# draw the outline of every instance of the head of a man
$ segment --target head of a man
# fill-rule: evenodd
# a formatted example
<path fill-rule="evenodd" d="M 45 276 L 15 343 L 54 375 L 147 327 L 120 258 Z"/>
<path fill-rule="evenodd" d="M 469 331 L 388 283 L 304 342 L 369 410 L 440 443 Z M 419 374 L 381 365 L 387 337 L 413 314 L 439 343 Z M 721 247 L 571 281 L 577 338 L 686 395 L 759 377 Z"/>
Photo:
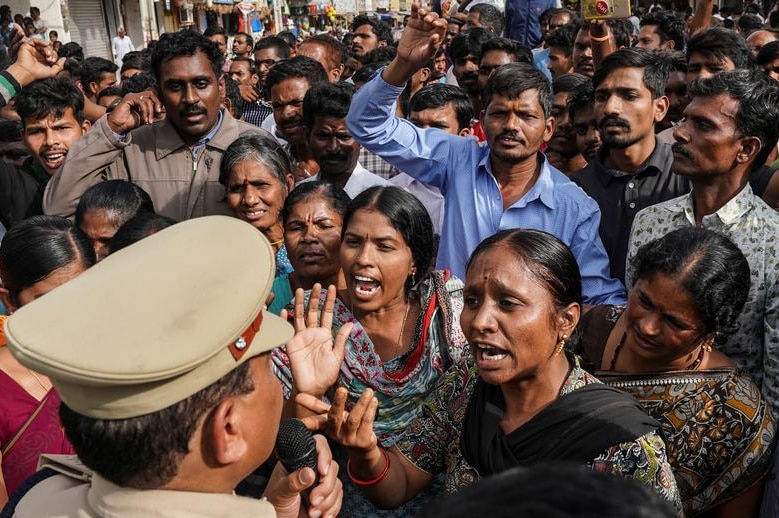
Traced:
<path fill-rule="evenodd" d="M 589 33 L 589 26 L 586 22 L 579 29 L 575 38 L 572 54 L 574 72 L 592 77 L 595 69 L 592 51 L 592 45 Z M 616 19 L 607 19 L 606 22 L 614 38 L 618 48 L 628 47 L 630 44 L 633 25 L 628 20 Z"/>
<path fill-rule="evenodd" d="M 547 67 L 551 73 L 553 79 L 565 74 L 573 73 L 574 68 L 572 54 L 574 42 L 579 27 L 575 25 L 567 25 L 553 31 L 548 34 L 545 41 L 548 49 L 549 60 Z"/>
<path fill-rule="evenodd" d="M 640 21 L 640 28 L 637 47 L 649 50 L 664 49 L 674 49 L 683 51 L 685 42 L 685 25 L 683 20 L 679 16 L 672 12 L 656 10 L 643 16 Z"/>
<path fill-rule="evenodd" d="M 81 81 L 84 91 L 85 96 L 92 101 L 95 102 L 98 93 L 103 89 L 107 87 L 112 86 L 117 82 L 116 72 L 118 68 L 116 64 L 106 59 L 98 57 L 88 57 L 81 62 Z"/>
<path fill-rule="evenodd" d="M 604 146 L 611 149 L 625 149 L 635 145 L 654 141 L 655 125 L 665 117 L 668 107 L 668 100 L 665 96 L 665 89 L 669 71 L 668 63 L 653 52 L 642 49 L 628 48 L 619 50 L 607 56 L 596 70 L 592 80 L 595 93 L 595 114 L 602 136 Z"/>
<path fill-rule="evenodd" d="M 453 65 L 453 73 L 460 87 L 465 89 L 471 96 L 478 96 L 480 92 L 479 85 L 479 64 L 481 57 L 481 48 L 483 44 L 494 36 L 482 28 L 475 28 L 462 32 L 455 37 L 447 50 L 450 60 Z"/>
<path fill-rule="evenodd" d="M 712 179 L 723 176 L 723 181 L 732 182 L 734 175 L 744 182 L 750 171 L 762 167 L 779 137 L 779 128 L 776 123 L 779 118 L 779 84 L 759 70 L 745 70 L 740 69 L 721 73 L 694 81 L 688 88 L 690 102 L 685 110 L 685 118 L 674 130 L 675 143 L 673 147 L 674 157 L 673 170 L 678 174 L 690 177 L 693 182 L 698 178 Z"/>
<path fill-rule="evenodd" d="M 488 32 L 493 34 L 499 36 L 503 33 L 505 22 L 504 16 L 498 8 L 490 4 L 484 3 L 472 6 L 468 12 L 467 20 L 463 26 L 463 30 L 474 28 L 483 28 Z"/>
<path fill-rule="evenodd" d="M 769 77 L 779 82 L 779 41 L 775 41 L 769 43 L 762 47 L 756 58 L 757 65 L 761 67 Z"/>
<path fill-rule="evenodd" d="M 602 142 L 594 111 L 594 91 L 591 80 L 576 86 L 569 95 L 567 105 L 569 118 L 577 149 L 588 162 L 595 160 L 601 147 Z"/>
<path fill-rule="evenodd" d="M 408 120 L 416 126 L 422 128 L 437 128 L 453 135 L 466 136 L 472 134 L 471 125 L 474 115 L 474 110 L 471 101 L 465 92 L 461 89 L 452 85 L 433 83 L 422 88 L 410 99 Z"/>
<path fill-rule="evenodd" d="M 687 80 L 688 84 L 696 79 L 708 77 L 723 71 L 729 71 L 737 69 L 748 69 L 754 67 L 754 59 L 744 39 L 732 31 L 722 28 L 714 27 L 696 33 L 689 41 L 686 49 L 687 67 Z"/>
<path fill-rule="evenodd" d="M 332 180 L 339 179 L 343 181 L 349 177 L 357 164 L 361 147 L 348 130 L 345 119 L 350 107 L 354 86 L 347 83 L 320 82 L 309 89 L 304 98 L 303 110 L 309 149 L 320 168 L 322 178 Z"/>
<path fill-rule="evenodd" d="M 453 38 L 459 34 L 463 29 L 464 22 L 456 18 L 447 18 L 447 29 L 445 38 L 444 42 L 447 47 L 450 44 Z"/>
<path fill-rule="evenodd" d="M 656 125 L 656 131 L 659 132 L 669 128 L 676 122 L 682 119 L 684 110 L 688 102 L 687 91 L 687 82 L 686 78 L 687 70 L 687 63 L 683 52 L 677 51 L 664 51 L 659 55 L 669 63 L 669 72 L 668 81 L 666 82 L 665 95 L 668 99 L 668 110 L 664 119 Z"/>
<path fill-rule="evenodd" d="M 148 73 L 150 72 L 150 51 L 145 50 L 141 51 L 134 51 L 130 52 L 123 57 L 121 70 L 120 73 L 120 79 L 123 81 L 136 75 Z"/>
<path fill-rule="evenodd" d="M 353 35 L 351 48 L 352 52 L 356 57 L 361 58 L 373 50 L 380 46 L 385 46 L 392 42 L 392 31 L 389 25 L 380 20 L 366 16 L 362 15 L 355 17 L 351 25 L 351 31 Z"/>
<path fill-rule="evenodd" d="M 260 86 L 265 85 L 269 71 L 280 61 L 291 57 L 289 47 L 283 39 L 276 37 L 266 37 L 257 41 L 254 47 L 254 58 Z"/>
<path fill-rule="evenodd" d="M 571 93 L 575 88 L 584 83 L 591 83 L 590 79 L 580 74 L 565 74 L 555 79 L 552 84 L 553 94 L 553 101 L 551 114 L 555 121 L 554 132 L 547 146 L 547 151 L 557 153 L 565 159 L 570 159 L 579 154 L 569 117 L 567 104 Z"/>
<path fill-rule="evenodd" d="M 22 361 L 48 376 L 62 399 L 60 418 L 66 436 L 86 466 L 111 483 L 127 488 L 231 493 L 236 485 L 271 455 L 279 425 L 282 406 L 281 386 L 271 371 L 270 349 L 292 337 L 290 326 L 261 308 L 273 278 L 273 252 L 267 241 L 253 228 L 233 218 L 210 217 L 182 222 L 144 239 L 80 275 L 76 282 L 67 282 L 52 293 L 27 305 L 26 312 L 39 322 L 53 322 L 65 311 L 92 297 L 122 291 L 125 303 L 89 305 L 95 322 L 72 325 L 55 333 L 36 333 L 24 311 L 14 314 L 15 333 L 8 342 Z M 192 301 L 206 294 L 210 305 L 203 315 L 218 309 L 221 318 L 206 325 L 176 325 L 175 314 L 197 319 L 198 309 Z M 114 333 L 126 318 L 135 321 L 99 355 L 85 352 L 84 339 Z M 56 342 L 65 350 L 64 362 L 53 361 L 46 351 Z M 181 269 L 179 263 L 196 250 L 200 257 Z M 132 281 L 122 280 L 121 270 L 133 269 Z M 51 303 L 52 296 L 58 301 L 59 311 Z M 160 277 L 158 267 L 169 273 Z M 207 240 L 208 247 L 196 244 Z"/>
<path fill-rule="evenodd" d="M 744 14 L 738 18 L 737 27 L 737 31 L 741 36 L 745 38 L 752 34 L 753 32 L 762 29 L 763 23 L 759 17 L 754 14 Z"/>
<path fill-rule="evenodd" d="M 117 33 L 120 38 L 124 38 L 126 34 L 125 28 L 121 26 L 117 29 Z"/>
<path fill-rule="evenodd" d="M 229 70 L 229 74 L 234 81 L 236 81 L 239 85 L 256 86 L 258 82 L 258 78 L 253 60 L 247 57 L 237 57 L 232 60 Z"/>
<path fill-rule="evenodd" d="M 482 92 L 490 76 L 497 68 L 505 64 L 519 62 L 533 64 L 533 59 L 531 51 L 517 42 L 505 38 L 497 37 L 488 40 L 483 43 L 480 50 L 480 54 L 478 76 L 478 82 L 479 90 Z"/>
<path fill-rule="evenodd" d="M 746 42 L 755 57 L 762 48 L 762 47 L 769 43 L 779 40 L 779 33 L 773 30 L 756 30 L 749 35 L 746 39 Z"/>
<path fill-rule="evenodd" d="M 522 63 L 513 63 L 501 67 L 492 74 L 486 85 L 483 99 L 484 109 L 482 121 L 494 166 L 496 160 L 507 165 L 520 163 L 535 155 L 543 142 L 547 142 L 551 138 L 554 128 L 554 121 L 551 116 L 552 96 L 551 85 L 542 72 L 533 65 Z"/>
<path fill-rule="evenodd" d="M 162 35 L 152 53 L 151 60 L 152 72 L 157 81 L 160 99 L 166 109 L 166 116 L 186 143 L 191 145 L 210 132 L 219 119 L 221 104 L 224 93 L 220 80 L 223 56 L 218 47 L 202 35 L 193 31 L 181 31 Z"/>
<path fill-rule="evenodd" d="M 251 35 L 244 32 L 238 32 L 233 39 L 232 51 L 235 56 L 246 57 L 250 57 L 253 50 L 254 41 Z"/>
<path fill-rule="evenodd" d="M 310 88 L 319 83 L 328 81 L 327 74 L 320 63 L 302 55 L 278 63 L 269 73 L 266 86 L 270 99 L 277 129 L 286 140 L 296 144 L 306 144 L 307 134 L 303 113 L 303 105 L 306 94 Z"/>
<path fill-rule="evenodd" d="M 210 41 L 216 45 L 223 59 L 227 54 L 227 38 L 225 30 L 221 27 L 215 26 L 209 26 L 204 30 L 203 35 Z"/>
<path fill-rule="evenodd" d="M 24 143 L 35 161 L 41 165 L 50 176 L 56 173 L 65 162 L 69 149 L 90 127 L 90 122 L 84 118 L 84 99 L 80 90 L 67 78 L 51 78 L 37 81 L 22 89 L 16 99 L 16 110 L 21 119 Z"/>
<path fill-rule="evenodd" d="M 328 74 L 330 82 L 338 82 L 341 78 L 348 55 L 347 47 L 334 38 L 327 34 L 322 34 L 313 36 L 303 41 L 299 47 L 298 51 L 298 55 L 307 56 L 323 64 Z"/>

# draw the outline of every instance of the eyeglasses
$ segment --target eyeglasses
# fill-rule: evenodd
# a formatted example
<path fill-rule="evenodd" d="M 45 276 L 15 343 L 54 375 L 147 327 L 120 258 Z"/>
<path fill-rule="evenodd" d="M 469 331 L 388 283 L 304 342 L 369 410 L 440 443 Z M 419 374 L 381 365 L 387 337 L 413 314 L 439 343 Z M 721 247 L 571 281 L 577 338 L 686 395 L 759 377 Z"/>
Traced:
<path fill-rule="evenodd" d="M 269 59 L 264 59 L 266 60 L 261 60 L 255 61 L 255 66 L 257 67 L 261 66 L 265 65 L 264 66 L 269 68 L 275 65 L 276 61 L 277 60 Z"/>

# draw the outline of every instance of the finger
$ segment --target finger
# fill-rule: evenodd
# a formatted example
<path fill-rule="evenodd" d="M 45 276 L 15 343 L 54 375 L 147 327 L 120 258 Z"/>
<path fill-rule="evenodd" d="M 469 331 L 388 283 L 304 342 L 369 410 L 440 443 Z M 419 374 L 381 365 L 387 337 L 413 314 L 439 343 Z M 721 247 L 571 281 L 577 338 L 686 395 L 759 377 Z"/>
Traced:
<path fill-rule="evenodd" d="M 66 58 L 62 57 L 64 58 L 59 58 L 51 67 L 52 75 L 55 76 L 59 74 L 64 69 L 65 61 L 66 63 Z"/>
<path fill-rule="evenodd" d="M 317 470 L 321 476 L 327 476 L 329 472 L 331 461 L 332 463 L 332 452 L 324 436 L 320 435 L 315 435 L 314 438 L 316 444 L 317 460 Z"/>
<path fill-rule="evenodd" d="M 331 406 L 320 399 L 310 394 L 302 393 L 298 393 L 295 398 L 296 403 L 306 409 L 317 414 L 327 414 Z"/>
<path fill-rule="evenodd" d="M 346 344 L 350 336 L 352 330 L 354 326 L 354 323 L 350 322 L 343 325 L 339 330 L 335 338 L 333 351 L 339 362 L 342 362 L 345 354 L 345 350 Z"/>
<path fill-rule="evenodd" d="M 337 501 L 337 493 L 341 491 L 340 482 L 337 477 L 338 469 L 337 465 L 333 460 L 328 464 L 329 473 L 321 477 L 317 486 L 312 489 L 310 496 L 310 501 L 313 508 L 320 511 L 320 515 L 324 516 L 325 512 L 329 512 L 332 507 Z"/>
<path fill-rule="evenodd" d="M 279 313 L 280 318 L 285 321 L 288 320 L 289 314 L 288 316 L 288 312 L 286 308 L 282 308 Z"/>
<path fill-rule="evenodd" d="M 336 298 L 336 289 L 334 285 L 328 285 L 325 303 L 321 315 L 321 327 L 328 329 L 332 327 L 335 300 Z"/>
<path fill-rule="evenodd" d="M 368 409 L 374 397 L 374 393 L 372 389 L 365 389 L 356 403 L 349 413 L 346 422 L 347 431 L 351 434 L 355 434 L 361 427 L 363 417 Z"/>
<path fill-rule="evenodd" d="M 364 429 L 369 430 L 373 433 L 373 427 L 377 413 L 379 402 L 377 398 L 373 397 L 363 418 L 362 423 Z"/>
<path fill-rule="evenodd" d="M 319 327 L 319 304 L 321 293 L 321 284 L 315 283 L 310 293 L 307 310 L 307 315 L 306 322 L 308 327 Z"/>
<path fill-rule="evenodd" d="M 301 421 L 308 430 L 312 432 L 324 432 L 329 434 L 329 421 L 327 415 L 318 415 L 314 416 L 308 416 L 300 418 Z"/>
<path fill-rule="evenodd" d="M 298 288 L 295 293 L 294 306 L 294 326 L 296 333 L 306 329 L 304 313 L 304 291 L 302 288 Z"/>
<path fill-rule="evenodd" d="M 336 390 L 333 400 L 333 402 L 328 412 L 328 417 L 332 431 L 335 437 L 341 437 L 341 431 L 345 418 L 345 410 L 348 393 L 345 388 L 341 387 Z"/>

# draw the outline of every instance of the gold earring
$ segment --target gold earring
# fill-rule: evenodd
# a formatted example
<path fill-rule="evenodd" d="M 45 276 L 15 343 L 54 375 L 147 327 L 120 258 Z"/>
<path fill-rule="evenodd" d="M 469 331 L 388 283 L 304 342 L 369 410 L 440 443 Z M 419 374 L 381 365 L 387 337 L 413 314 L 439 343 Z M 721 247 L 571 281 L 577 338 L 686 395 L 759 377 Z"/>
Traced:
<path fill-rule="evenodd" d="M 563 350 L 566 344 L 567 337 L 563 336 L 560 340 L 558 344 L 555 352 L 555 356 L 560 354 Z"/>

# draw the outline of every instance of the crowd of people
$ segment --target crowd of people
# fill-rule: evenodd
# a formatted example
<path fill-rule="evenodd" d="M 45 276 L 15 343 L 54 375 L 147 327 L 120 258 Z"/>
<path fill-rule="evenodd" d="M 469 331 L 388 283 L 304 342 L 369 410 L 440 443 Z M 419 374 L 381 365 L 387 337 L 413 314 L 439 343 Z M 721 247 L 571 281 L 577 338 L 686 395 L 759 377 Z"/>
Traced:
<path fill-rule="evenodd" d="M 583 20 L 577 12 L 548 3 L 545 10 L 514 1 L 415 4 L 400 28 L 366 15 L 355 16 L 345 34 L 228 34 L 218 27 L 169 33 L 135 51 L 121 30 L 112 61 L 85 55 L 76 43 L 58 45 L 11 21 L 10 8 L 0 7 L 7 66 L 0 75 L 0 297 L 5 314 L 0 357 L 0 503 L 4 516 L 110 516 L 251 515 L 288 517 L 383 516 L 660 516 L 772 518 L 779 516 L 779 473 L 776 429 L 779 401 L 779 6 L 767 13 L 754 3 L 737 12 L 704 0 L 684 13 L 658 5 L 627 19 Z M 311 464 L 299 470 L 277 461 L 273 451 L 279 423 L 298 418 L 314 435 Z"/>

